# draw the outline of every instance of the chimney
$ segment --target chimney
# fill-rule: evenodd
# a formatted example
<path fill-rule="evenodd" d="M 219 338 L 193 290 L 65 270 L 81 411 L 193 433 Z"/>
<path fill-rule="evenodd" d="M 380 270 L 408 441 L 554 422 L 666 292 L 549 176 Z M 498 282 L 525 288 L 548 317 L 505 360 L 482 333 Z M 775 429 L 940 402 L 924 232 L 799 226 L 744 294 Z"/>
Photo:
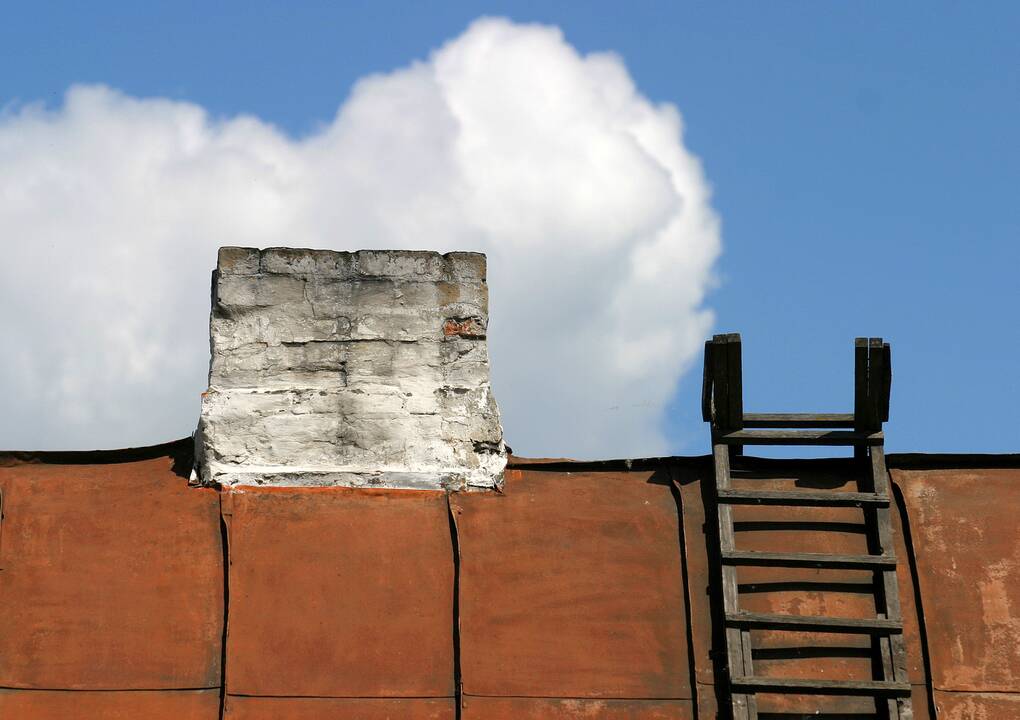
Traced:
<path fill-rule="evenodd" d="M 302 249 L 221 247 L 213 276 L 209 389 L 204 395 L 196 445 L 197 470 L 204 485 L 344 486 L 462 490 L 501 487 L 506 458 L 499 413 L 491 391 L 486 336 L 488 313 L 485 256 L 481 254 L 364 250 L 352 253 Z"/>

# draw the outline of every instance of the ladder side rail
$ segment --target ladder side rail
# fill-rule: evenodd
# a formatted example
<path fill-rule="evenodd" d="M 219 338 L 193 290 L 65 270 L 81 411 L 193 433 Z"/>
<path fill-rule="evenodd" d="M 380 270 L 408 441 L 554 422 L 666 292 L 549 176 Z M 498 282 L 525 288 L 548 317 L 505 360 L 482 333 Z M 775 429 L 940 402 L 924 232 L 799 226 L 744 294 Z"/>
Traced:
<path fill-rule="evenodd" d="M 868 419 L 873 428 L 880 428 L 887 417 L 891 379 L 889 346 L 880 338 L 868 338 L 868 375 L 867 379 Z M 903 634 L 880 637 L 879 647 L 884 680 L 907 682 L 907 662 Z M 876 610 L 879 616 L 901 622 L 898 579 L 895 567 L 876 572 Z M 885 555 L 894 555 L 890 507 L 866 511 L 865 515 L 874 547 L 872 551 Z M 872 491 L 879 492 L 888 497 L 890 491 L 883 446 L 870 447 L 867 478 Z M 891 697 L 883 704 L 888 716 L 894 720 L 906 720 L 913 716 L 909 705 Z"/>
<path fill-rule="evenodd" d="M 899 682 L 909 682 L 904 634 L 900 633 L 881 638 L 884 679 Z M 896 568 L 888 568 L 877 573 L 881 580 L 876 595 L 877 610 L 887 619 L 902 622 L 898 577 Z M 882 554 L 891 555 L 895 553 L 891 521 L 891 507 L 879 507 L 865 513 L 873 518 L 873 524 L 877 532 L 877 548 Z M 876 491 L 889 495 L 890 491 L 883 447 L 872 447 L 871 452 L 870 479 Z M 889 716 L 897 720 L 909 720 L 912 716 L 910 705 L 891 698 L 888 702 Z"/>
<path fill-rule="evenodd" d="M 871 638 L 873 656 L 878 664 L 877 669 L 879 680 L 890 681 L 895 679 L 893 652 L 890 637 L 878 635 Z M 889 546 L 884 543 L 881 528 L 882 521 L 876 508 L 868 507 L 863 512 L 869 554 L 883 554 Z M 891 619 L 886 600 L 887 594 L 886 581 L 891 574 L 895 580 L 895 572 L 890 572 L 892 568 L 877 568 L 873 574 L 873 594 L 875 614 L 877 618 Z M 895 699 L 875 696 L 876 717 L 888 720 L 901 720 L 898 705 Z M 860 490 L 873 490 L 881 485 L 874 467 L 876 455 L 869 453 L 867 465 L 857 483 Z"/>
<path fill-rule="evenodd" d="M 742 357 L 741 339 L 739 334 L 731 333 L 726 336 L 727 372 L 728 432 L 739 431 L 743 429 Z M 743 455 L 744 448 L 742 444 L 736 444 L 731 447 L 731 454 L 735 456 Z"/>
<path fill-rule="evenodd" d="M 742 348 L 740 334 L 732 333 L 726 336 L 727 371 L 728 431 L 737 431 L 743 429 L 742 367 Z"/>
<path fill-rule="evenodd" d="M 736 627 L 726 627 L 725 631 L 729 678 L 732 685 L 734 677 L 753 677 L 749 631 Z M 722 563 L 721 572 L 724 615 L 739 612 L 737 567 Z M 735 543 L 732 509 L 729 505 L 716 503 L 720 549 L 724 552 L 735 550 Z M 713 443 L 713 450 L 716 488 L 724 490 L 730 489 L 731 483 L 729 456 L 729 447 L 720 443 Z M 757 720 L 757 702 L 753 694 L 730 691 L 733 720 Z"/>
<path fill-rule="evenodd" d="M 859 432 L 865 432 L 871 429 L 868 420 L 867 412 L 868 378 L 868 338 L 859 337 L 854 340 L 854 428 Z"/>
<path fill-rule="evenodd" d="M 854 429 L 858 432 L 873 432 L 881 428 L 881 423 L 876 421 L 876 415 L 874 411 L 871 369 L 871 338 L 854 338 Z M 854 446 L 854 457 L 860 460 L 868 460 L 868 449 L 860 446 Z"/>
<path fill-rule="evenodd" d="M 868 362 L 867 387 L 868 401 L 867 405 L 869 430 L 876 431 L 882 429 L 886 390 L 888 386 L 885 377 L 884 344 L 882 338 L 868 338 Z"/>
<path fill-rule="evenodd" d="M 702 390 L 702 413 L 703 421 L 711 423 L 713 420 L 712 403 L 713 385 L 713 356 L 714 342 L 707 339 L 704 345 L 703 379 Z"/>
<path fill-rule="evenodd" d="M 889 416 L 892 377 L 891 354 L 891 348 L 889 343 L 883 343 L 882 349 L 881 360 L 883 366 L 881 372 L 882 386 L 879 405 L 880 408 L 879 417 L 880 422 L 888 422 Z"/>
<path fill-rule="evenodd" d="M 726 432 L 729 425 L 729 403 L 728 396 L 729 392 L 728 357 L 726 350 L 725 335 L 716 335 L 711 342 L 713 347 L 710 353 L 711 365 L 711 421 L 713 434 Z"/>
<path fill-rule="evenodd" d="M 859 337 L 854 340 L 854 428 L 856 432 L 861 433 L 871 432 L 874 428 L 869 407 L 869 338 Z M 867 448 L 857 444 L 854 448 L 854 457 L 860 460 L 866 460 L 868 456 Z"/>

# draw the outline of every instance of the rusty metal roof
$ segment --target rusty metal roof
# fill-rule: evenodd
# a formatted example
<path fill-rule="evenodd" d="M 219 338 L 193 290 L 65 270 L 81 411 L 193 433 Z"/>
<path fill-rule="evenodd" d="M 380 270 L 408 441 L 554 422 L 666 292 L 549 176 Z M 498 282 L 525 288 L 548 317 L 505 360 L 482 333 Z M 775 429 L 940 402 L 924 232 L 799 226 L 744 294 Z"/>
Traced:
<path fill-rule="evenodd" d="M 151 448 L 101 453 L 9 453 L 0 455 L 0 717 L 39 718 L 229 718 L 467 718 L 715 718 L 720 681 L 718 604 L 705 535 L 707 502 L 700 491 L 713 472 L 710 457 L 581 463 L 512 459 L 503 495 L 348 489 L 217 490 L 187 486 L 190 440 Z M 1020 717 L 1020 532 L 1014 516 L 1020 500 L 1020 456 L 890 456 L 900 590 L 915 716 L 956 718 Z M 855 589 L 869 580 L 865 571 L 804 569 L 778 577 L 770 567 L 742 575 L 753 610 L 865 617 L 872 597 Z M 823 508 L 809 518 L 798 508 L 742 507 L 735 516 L 738 545 L 759 550 L 809 549 L 824 537 L 829 552 L 860 553 L 863 539 L 853 508 Z M 823 637 L 761 631 L 754 640 L 758 661 L 773 674 L 867 677 L 872 660 L 868 646 L 846 635 Z M 782 461 L 744 458 L 744 471 L 769 487 L 842 488 L 852 469 L 850 460 Z M 874 712 L 859 698 L 832 699 L 824 710 L 845 714 Z M 762 712 L 797 712 L 794 696 L 762 696 Z"/>

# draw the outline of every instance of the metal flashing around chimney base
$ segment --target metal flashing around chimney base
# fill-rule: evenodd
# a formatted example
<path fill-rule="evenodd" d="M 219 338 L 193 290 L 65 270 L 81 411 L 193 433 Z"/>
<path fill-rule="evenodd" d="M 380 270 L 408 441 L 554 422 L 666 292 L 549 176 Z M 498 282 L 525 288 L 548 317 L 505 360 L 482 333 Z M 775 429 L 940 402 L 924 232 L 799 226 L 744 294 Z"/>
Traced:
<path fill-rule="evenodd" d="M 259 249 L 222 247 L 213 281 L 210 376 L 196 439 L 196 458 L 202 483 L 226 485 L 337 486 L 437 489 L 500 488 L 507 459 L 498 409 L 491 391 L 486 336 L 489 309 L 484 254 L 395 251 L 340 252 L 281 248 Z"/>

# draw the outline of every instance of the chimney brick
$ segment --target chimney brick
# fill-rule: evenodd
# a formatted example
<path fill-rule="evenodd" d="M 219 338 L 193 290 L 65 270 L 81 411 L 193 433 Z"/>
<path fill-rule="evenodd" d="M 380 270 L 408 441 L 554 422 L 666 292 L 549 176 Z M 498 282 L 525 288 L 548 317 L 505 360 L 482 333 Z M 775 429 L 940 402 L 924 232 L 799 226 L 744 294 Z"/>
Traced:
<path fill-rule="evenodd" d="M 484 254 L 362 250 L 354 253 L 283 248 L 258 249 L 221 247 L 213 291 L 209 390 L 205 393 L 196 445 L 201 480 L 208 484 L 314 486 L 334 485 L 456 489 L 500 487 L 506 460 L 498 409 L 491 392 L 486 337 L 488 306 Z"/>

